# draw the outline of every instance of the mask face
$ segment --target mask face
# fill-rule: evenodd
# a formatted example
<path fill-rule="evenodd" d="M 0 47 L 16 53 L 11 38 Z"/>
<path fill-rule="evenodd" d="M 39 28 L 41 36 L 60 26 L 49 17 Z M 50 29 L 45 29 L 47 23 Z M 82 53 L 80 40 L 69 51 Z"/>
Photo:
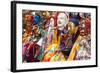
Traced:
<path fill-rule="evenodd" d="M 68 21 L 67 17 L 65 13 L 59 13 L 57 20 L 58 29 L 61 30 L 63 30 L 66 25 Z"/>

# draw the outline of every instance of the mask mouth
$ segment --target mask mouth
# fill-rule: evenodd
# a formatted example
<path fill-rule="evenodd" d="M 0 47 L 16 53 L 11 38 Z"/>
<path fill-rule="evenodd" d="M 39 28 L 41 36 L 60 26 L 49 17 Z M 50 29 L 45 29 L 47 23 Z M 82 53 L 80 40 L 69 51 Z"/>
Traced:
<path fill-rule="evenodd" d="M 59 31 L 60 30 L 63 30 L 65 28 L 61 26 L 58 26 Z"/>
<path fill-rule="evenodd" d="M 58 27 L 64 27 L 65 24 L 61 22 L 58 22 Z"/>

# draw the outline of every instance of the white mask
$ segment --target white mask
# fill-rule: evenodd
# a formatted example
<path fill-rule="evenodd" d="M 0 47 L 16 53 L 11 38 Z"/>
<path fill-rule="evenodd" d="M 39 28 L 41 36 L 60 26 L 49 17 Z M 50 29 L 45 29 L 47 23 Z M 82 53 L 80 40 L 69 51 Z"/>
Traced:
<path fill-rule="evenodd" d="M 59 30 L 63 30 L 66 25 L 68 22 L 68 18 L 65 13 L 59 13 L 58 17 L 57 18 L 57 22 L 58 28 Z"/>

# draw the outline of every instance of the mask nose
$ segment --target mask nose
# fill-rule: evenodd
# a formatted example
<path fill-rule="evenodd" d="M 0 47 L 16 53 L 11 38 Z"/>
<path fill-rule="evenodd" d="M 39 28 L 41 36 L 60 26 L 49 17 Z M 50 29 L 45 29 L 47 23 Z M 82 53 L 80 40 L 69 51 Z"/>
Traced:
<path fill-rule="evenodd" d="M 62 21 L 58 20 L 58 24 L 62 24 L 61 23 L 61 22 Z M 58 26 L 59 26 L 60 25 L 58 25 Z"/>

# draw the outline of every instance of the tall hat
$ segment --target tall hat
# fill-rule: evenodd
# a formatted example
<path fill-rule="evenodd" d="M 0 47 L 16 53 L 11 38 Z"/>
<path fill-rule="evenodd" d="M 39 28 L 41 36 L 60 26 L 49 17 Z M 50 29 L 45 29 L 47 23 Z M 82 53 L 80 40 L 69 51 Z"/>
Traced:
<path fill-rule="evenodd" d="M 76 17 L 72 17 L 70 20 L 70 22 L 74 23 L 76 27 L 77 26 L 79 25 L 79 19 Z"/>

